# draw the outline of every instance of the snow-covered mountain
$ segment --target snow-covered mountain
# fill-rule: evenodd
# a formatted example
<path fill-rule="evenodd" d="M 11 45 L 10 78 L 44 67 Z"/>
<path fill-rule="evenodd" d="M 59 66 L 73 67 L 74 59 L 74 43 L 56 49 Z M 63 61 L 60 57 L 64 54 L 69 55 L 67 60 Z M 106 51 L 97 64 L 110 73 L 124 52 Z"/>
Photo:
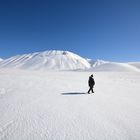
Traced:
<path fill-rule="evenodd" d="M 54 50 L 50 51 L 38 52 L 34 53 L 26 54 L 14 56 L 10 58 L 4 60 L 0 62 L 0 68 L 18 68 L 22 69 L 39 70 L 79 70 L 98 71 L 123 71 L 127 72 L 132 71 L 140 71 L 140 62 L 124 63 L 111 62 L 102 60 L 95 60 L 83 58 L 80 56 L 71 52 L 67 51 L 61 51 Z"/>
<path fill-rule="evenodd" d="M 86 59 L 91 65 L 91 69 L 90 67 L 89 71 L 117 71 L 121 72 L 120 71 L 124 72 L 124 71 L 128 72 L 133 71 L 140 71 L 140 63 L 131 63 L 133 64 L 129 63 L 124 63 L 112 62 L 101 60 L 99 60 L 99 59 L 95 61 L 91 59 Z"/>
<path fill-rule="evenodd" d="M 0 62 L 3 61 L 2 57 L 1 59 L 0 57 Z"/>
<path fill-rule="evenodd" d="M 95 61 L 91 59 L 86 59 L 91 65 L 91 67 L 96 67 L 106 63 L 110 63 L 107 61 L 97 59 L 96 61 Z"/>
<path fill-rule="evenodd" d="M 52 51 L 48 51 L 32 53 L 30 54 L 18 55 L 5 60 L 0 63 L 0 68 L 20 68 L 24 69 L 41 70 L 69 70 L 82 69 L 86 69 L 90 68 L 90 64 L 83 58 L 71 52 L 67 51 L 58 51 L 54 50 Z"/>
<path fill-rule="evenodd" d="M 96 71 L 111 71 L 126 72 L 130 72 L 133 71 L 131 72 L 135 71 L 138 72 L 136 71 L 140 71 L 140 69 L 137 68 L 133 66 L 126 63 L 122 63 L 112 62 L 106 62 L 101 64 L 94 66 L 96 67 L 91 68 L 91 70 Z"/>

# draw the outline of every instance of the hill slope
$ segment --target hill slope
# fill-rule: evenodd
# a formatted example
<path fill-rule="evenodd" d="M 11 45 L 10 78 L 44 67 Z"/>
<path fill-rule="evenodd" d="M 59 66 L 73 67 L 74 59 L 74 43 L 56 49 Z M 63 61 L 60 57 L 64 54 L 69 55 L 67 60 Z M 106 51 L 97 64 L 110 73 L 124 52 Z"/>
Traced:
<path fill-rule="evenodd" d="M 133 72 L 134 71 L 139 72 L 140 70 L 137 68 L 133 66 L 126 63 L 122 63 L 108 62 L 109 63 L 104 63 L 95 67 L 91 68 L 91 70 L 98 71 L 114 71 L 118 72 L 116 71 L 121 72 L 121 71 L 124 72 Z"/>
<path fill-rule="evenodd" d="M 127 64 L 129 64 L 136 67 L 140 69 L 140 62 L 130 62 Z"/>
<path fill-rule="evenodd" d="M 29 54 L 19 55 L 12 57 L 3 61 L 0 65 L 1 68 L 20 68 L 24 69 L 41 70 L 69 70 L 82 69 L 86 69 L 90 68 L 90 64 L 83 58 L 73 53 L 66 51 L 57 51 L 53 50 L 55 51 L 48 51 L 33 53 Z"/>
<path fill-rule="evenodd" d="M 91 65 L 91 67 L 96 67 L 106 63 L 110 63 L 107 61 L 97 59 L 96 61 L 95 61 L 91 59 L 87 59 L 87 60 Z"/>

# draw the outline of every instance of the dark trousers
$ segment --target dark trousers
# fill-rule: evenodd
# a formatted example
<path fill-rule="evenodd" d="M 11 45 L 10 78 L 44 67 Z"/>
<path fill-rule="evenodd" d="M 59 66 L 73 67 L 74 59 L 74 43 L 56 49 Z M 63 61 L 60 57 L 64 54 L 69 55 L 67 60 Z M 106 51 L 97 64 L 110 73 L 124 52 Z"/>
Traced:
<path fill-rule="evenodd" d="M 90 92 L 91 90 L 93 94 L 94 93 L 93 89 L 93 85 L 92 87 L 91 85 L 88 91 L 89 94 Z"/>

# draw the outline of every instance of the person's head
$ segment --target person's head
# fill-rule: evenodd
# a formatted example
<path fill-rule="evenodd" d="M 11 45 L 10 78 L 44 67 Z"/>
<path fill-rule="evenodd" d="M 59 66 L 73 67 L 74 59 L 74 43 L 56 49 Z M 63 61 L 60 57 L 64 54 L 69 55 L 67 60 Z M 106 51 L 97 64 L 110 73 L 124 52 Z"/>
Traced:
<path fill-rule="evenodd" d="M 93 74 L 90 76 L 93 77 Z"/>

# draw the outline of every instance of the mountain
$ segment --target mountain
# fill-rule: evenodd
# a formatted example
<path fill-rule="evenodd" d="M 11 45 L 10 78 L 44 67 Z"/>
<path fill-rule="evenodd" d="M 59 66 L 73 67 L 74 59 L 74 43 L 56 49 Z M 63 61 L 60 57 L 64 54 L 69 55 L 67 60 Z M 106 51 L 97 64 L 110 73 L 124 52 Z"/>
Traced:
<path fill-rule="evenodd" d="M 86 59 L 91 65 L 91 67 L 96 67 L 106 63 L 108 63 L 108 61 L 106 61 L 98 59 L 95 61 L 91 59 Z"/>
<path fill-rule="evenodd" d="M 96 71 L 110 71 L 125 72 L 130 72 L 133 71 L 131 72 L 135 71 L 138 72 L 136 71 L 140 71 L 140 69 L 137 68 L 133 66 L 126 63 L 122 63 L 112 62 L 107 62 L 102 64 L 101 64 L 92 68 L 91 69 L 91 70 Z"/>
<path fill-rule="evenodd" d="M 140 68 L 140 64 L 139 66 L 140 63 L 136 63 L 136 64 L 134 62 L 133 65 L 132 65 L 125 63 L 112 62 L 101 60 L 99 60 L 99 59 L 95 61 L 91 59 L 86 59 L 91 65 L 91 69 L 90 67 L 89 71 L 118 71 L 118 72 L 122 71 L 126 72 L 135 71 L 140 71 L 139 68 Z M 136 65 L 137 64 L 137 67 L 136 69 Z"/>
<path fill-rule="evenodd" d="M 94 71 L 116 71 L 121 72 L 119 71 L 125 72 L 136 71 L 140 71 L 140 62 L 121 63 L 105 61 L 103 60 L 97 60 L 95 61 L 91 59 L 85 59 L 78 55 L 68 51 L 63 51 L 54 50 L 50 51 L 38 52 L 28 54 L 18 55 L 12 57 L 4 60 L 0 62 L 0 68 L 17 68 L 21 69 L 40 70 L 75 70 Z"/>
<path fill-rule="evenodd" d="M 90 68 L 90 64 L 83 58 L 71 52 L 67 51 L 58 51 L 54 50 L 52 51 L 48 51 L 32 53 L 28 54 L 20 55 L 15 56 L 5 60 L 0 63 L 0 68 L 19 68 L 24 69 L 41 70 L 69 70 L 84 69 L 88 69 Z"/>
<path fill-rule="evenodd" d="M 3 61 L 2 57 L 1 59 L 0 57 L 0 62 Z"/>

